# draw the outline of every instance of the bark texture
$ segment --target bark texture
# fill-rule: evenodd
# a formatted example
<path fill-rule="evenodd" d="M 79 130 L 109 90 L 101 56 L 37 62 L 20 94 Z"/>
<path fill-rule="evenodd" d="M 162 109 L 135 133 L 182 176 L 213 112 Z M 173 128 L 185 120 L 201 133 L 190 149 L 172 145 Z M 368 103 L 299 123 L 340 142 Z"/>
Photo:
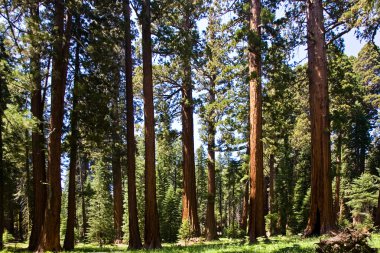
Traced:
<path fill-rule="evenodd" d="M 265 236 L 264 205 L 264 186 L 263 163 L 263 144 L 261 139 L 262 137 L 262 109 L 261 66 L 261 43 L 260 20 L 261 7 L 260 0 L 252 0 L 250 10 L 250 27 L 249 50 L 248 61 L 249 59 L 250 109 L 250 177 L 250 202 L 249 223 L 248 227 L 249 233 L 249 240 L 251 244 L 256 241 L 257 237 Z"/>
<path fill-rule="evenodd" d="M 132 58 L 131 33 L 131 26 L 129 0 L 123 1 L 124 7 L 123 5 L 125 24 L 125 54 L 126 92 L 126 106 L 127 128 L 127 166 L 128 188 L 128 216 L 129 236 L 128 249 L 138 249 L 142 248 L 142 244 L 140 235 L 138 217 L 136 190 L 136 159 L 135 161 L 136 146 L 134 132 L 134 112 L 133 97 L 134 99 L 132 77 L 133 73 Z"/>
<path fill-rule="evenodd" d="M 156 196 L 156 182 L 155 159 L 155 141 L 154 118 L 153 90 L 152 67 L 152 56 L 151 33 L 151 25 L 150 0 L 143 0 L 142 19 L 142 35 L 143 57 L 143 83 L 144 105 L 145 144 L 145 233 L 144 238 L 145 244 L 145 248 L 150 249 L 161 248 L 161 241 L 159 231 L 159 221 Z"/>
<path fill-rule="evenodd" d="M 49 153 L 48 157 L 47 180 L 47 201 L 45 209 L 45 214 L 42 232 L 40 238 L 38 249 L 40 251 L 61 251 L 60 240 L 60 231 L 61 193 L 61 173 L 60 169 L 61 161 L 61 141 L 64 107 L 64 99 L 68 61 L 69 42 L 70 38 L 71 18 L 70 13 L 68 16 L 65 34 L 65 5 L 63 0 L 54 0 L 54 26 L 53 61 L 51 88 L 51 108 L 50 131 L 48 147 Z"/>
<path fill-rule="evenodd" d="M 200 236 L 200 228 L 197 210 L 196 188 L 195 169 L 194 144 L 193 107 L 191 68 L 191 52 L 187 51 L 192 49 L 192 43 L 189 33 L 185 39 L 186 49 L 183 53 L 183 63 L 184 78 L 182 86 L 182 103 L 181 107 L 182 121 L 182 136 L 183 146 L 182 150 L 183 156 L 183 185 L 182 208 L 182 222 L 189 222 L 193 236 Z M 183 27 L 185 31 L 190 31 L 192 26 L 191 25 L 189 10 L 185 10 L 184 13 L 185 14 Z"/>
<path fill-rule="evenodd" d="M 326 50 L 322 0 L 307 0 L 307 29 L 308 33 L 307 37 L 308 51 L 308 66 L 310 114 L 311 124 L 311 145 L 312 149 L 311 164 L 311 203 L 308 222 L 307 226 L 305 230 L 305 235 L 320 234 L 325 234 L 334 228 L 334 220 L 332 198 L 332 190 L 330 174 L 330 169 L 331 159 L 330 152 L 329 111 L 328 94 L 327 69 Z"/>
<path fill-rule="evenodd" d="M 63 248 L 68 251 L 74 249 L 75 238 L 74 237 L 74 230 L 76 215 L 76 181 L 78 153 L 78 140 L 79 136 L 78 127 L 78 110 L 77 106 L 78 102 L 78 85 L 80 69 L 80 43 L 77 42 L 75 51 L 74 74 L 74 84 L 72 101 L 71 124 L 70 149 L 69 177 L 68 200 L 67 222 L 66 226 L 66 230 Z M 80 19 L 79 14 L 76 18 L 75 25 L 77 40 L 81 39 L 80 38 Z"/>
<path fill-rule="evenodd" d="M 44 218 L 44 213 L 46 202 L 46 185 L 43 183 L 46 182 L 45 154 L 44 149 L 44 140 L 43 113 L 44 103 L 42 95 L 42 89 L 41 84 L 42 80 L 41 71 L 41 62 L 40 64 L 41 52 L 40 43 L 34 39 L 31 40 L 31 51 L 30 68 L 33 86 L 31 102 L 31 111 L 34 118 L 38 120 L 37 127 L 32 132 L 32 145 L 33 187 L 33 197 L 32 228 L 30 236 L 28 249 L 31 251 L 35 251 L 39 244 L 39 239 L 42 229 Z M 40 22 L 39 13 L 39 1 L 31 2 L 30 13 L 32 22 L 30 25 L 30 30 L 33 36 L 33 31 L 37 31 Z"/>

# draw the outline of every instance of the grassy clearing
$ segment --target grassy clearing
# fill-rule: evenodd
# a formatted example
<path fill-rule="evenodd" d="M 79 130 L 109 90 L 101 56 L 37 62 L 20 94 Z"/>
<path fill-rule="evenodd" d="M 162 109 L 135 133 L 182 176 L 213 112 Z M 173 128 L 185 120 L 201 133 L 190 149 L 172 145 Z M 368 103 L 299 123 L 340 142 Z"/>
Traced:
<path fill-rule="evenodd" d="M 233 239 L 221 238 L 220 240 L 213 242 L 203 242 L 185 246 L 179 246 L 175 244 L 164 244 L 162 249 L 153 251 L 156 253 L 190 253 L 194 252 L 217 253 L 221 252 L 230 253 L 235 252 L 276 253 L 310 253 L 315 252 L 316 243 L 321 239 L 317 237 L 304 239 L 298 236 L 275 236 L 277 237 L 272 237 L 268 240 L 259 240 L 259 242 L 253 245 L 249 245 L 246 241 Z M 75 252 L 127 252 L 127 245 L 108 245 L 100 248 L 97 244 L 78 244 L 76 247 Z M 0 252 L 26 252 L 27 244 L 23 243 L 11 243 L 6 245 L 6 249 Z M 380 234 L 374 234 L 369 242 L 371 246 L 380 250 Z M 135 252 L 153 252 L 151 251 L 141 250 Z"/>

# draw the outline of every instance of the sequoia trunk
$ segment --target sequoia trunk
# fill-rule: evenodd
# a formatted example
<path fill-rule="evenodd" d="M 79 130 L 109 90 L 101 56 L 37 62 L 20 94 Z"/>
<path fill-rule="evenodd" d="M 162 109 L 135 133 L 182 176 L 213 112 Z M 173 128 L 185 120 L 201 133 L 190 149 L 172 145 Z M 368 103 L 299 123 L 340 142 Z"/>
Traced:
<path fill-rule="evenodd" d="M 181 107 L 182 121 L 182 136 L 183 146 L 182 150 L 183 156 L 183 185 L 182 208 L 182 222 L 189 222 L 191 231 L 194 236 L 200 236 L 200 227 L 198 218 L 197 207 L 196 191 L 195 168 L 194 145 L 193 107 L 192 89 L 191 66 L 191 53 L 187 51 L 183 57 L 183 63 L 184 78 L 182 86 L 182 103 Z M 186 10 L 184 20 L 184 30 L 189 31 L 191 30 L 190 14 L 188 9 Z M 188 50 L 192 49 L 191 40 L 189 37 L 185 38 Z"/>
<path fill-rule="evenodd" d="M 33 199 L 32 228 L 30 236 L 28 249 L 31 251 L 35 251 L 39 244 L 39 238 L 41 234 L 44 218 L 44 214 L 46 202 L 46 185 L 43 183 L 46 182 L 45 154 L 44 149 L 44 140 L 43 113 L 44 103 L 42 95 L 42 89 L 41 84 L 42 80 L 41 71 L 41 62 L 40 64 L 41 52 L 40 43 L 34 39 L 31 42 L 30 51 L 31 49 L 30 69 L 33 86 L 31 102 L 31 111 L 34 118 L 38 120 L 37 125 L 38 127 L 33 129 L 32 134 L 32 145 L 33 187 Z M 40 21 L 39 18 L 39 6 L 38 1 L 34 2 L 30 9 L 30 13 L 32 22 L 30 29 L 31 32 L 37 30 Z"/>
<path fill-rule="evenodd" d="M 334 228 L 334 220 L 332 200 L 332 190 L 330 174 L 330 134 L 328 93 L 327 72 L 326 46 L 325 41 L 322 0 L 307 0 L 307 25 L 308 65 L 309 93 L 311 128 L 311 188 L 311 203 L 308 222 L 307 226 L 305 230 L 305 235 L 320 234 L 325 234 Z"/>
<path fill-rule="evenodd" d="M 122 1 L 124 5 L 123 7 L 125 23 L 125 64 L 126 86 L 126 106 L 127 128 L 127 166 L 128 188 L 128 210 L 129 240 L 128 247 L 131 249 L 140 249 L 142 245 L 139 228 L 137 207 L 136 186 L 136 174 L 135 176 L 136 166 L 135 156 L 136 150 L 136 146 L 134 134 L 134 120 L 133 89 L 132 74 L 133 76 L 131 37 L 131 28 L 130 13 L 129 0 Z"/>
<path fill-rule="evenodd" d="M 80 43 L 77 42 L 75 51 L 74 76 L 74 85 L 72 97 L 71 127 L 70 148 L 69 178 L 68 199 L 67 223 L 64 244 L 64 249 L 68 251 L 74 249 L 74 230 L 76 214 L 76 172 L 78 156 L 78 141 L 79 135 L 77 127 L 78 123 L 78 111 L 77 107 L 78 101 L 78 85 L 80 69 L 80 64 L 79 60 L 80 52 Z M 80 19 L 79 14 L 76 18 L 76 32 L 77 40 L 81 39 L 80 38 Z"/>
<path fill-rule="evenodd" d="M 68 61 L 68 57 L 71 22 L 71 17 L 69 14 L 66 26 L 66 35 L 65 32 L 65 5 L 63 0 L 55 0 L 54 3 L 54 29 L 53 58 L 53 63 L 51 83 L 51 108 L 50 131 L 48 149 L 47 188 L 47 201 L 45 209 L 45 214 L 43 227 L 38 248 L 39 251 L 61 251 L 60 240 L 60 231 L 61 193 L 61 173 L 60 169 L 61 161 L 61 141 L 64 107 L 64 99 Z"/>
<path fill-rule="evenodd" d="M 256 237 L 265 236 L 264 207 L 264 191 L 263 158 L 262 127 L 262 110 L 261 77 L 261 44 L 260 21 L 261 5 L 259 0 L 252 0 L 250 10 L 250 28 L 249 51 L 248 57 L 249 62 L 250 106 L 250 171 L 250 198 L 249 227 L 249 239 L 250 243 L 256 242 Z"/>
<path fill-rule="evenodd" d="M 151 21 L 150 16 L 150 0 L 143 0 L 142 19 L 142 29 L 143 63 L 143 83 L 144 105 L 145 144 L 145 236 L 144 234 L 145 242 L 145 247 L 149 249 L 161 248 L 161 242 L 159 232 L 159 221 L 156 197 L 156 182 L 155 159 L 155 141 L 154 118 L 153 90 L 152 69 Z"/>

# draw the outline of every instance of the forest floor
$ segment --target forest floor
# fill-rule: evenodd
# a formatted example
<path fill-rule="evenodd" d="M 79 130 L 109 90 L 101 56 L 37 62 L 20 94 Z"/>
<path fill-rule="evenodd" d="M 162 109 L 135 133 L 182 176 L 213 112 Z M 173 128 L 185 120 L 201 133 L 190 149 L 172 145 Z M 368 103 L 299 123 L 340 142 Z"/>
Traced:
<path fill-rule="evenodd" d="M 154 251 L 157 253 L 173 252 L 183 253 L 202 252 L 211 253 L 222 252 L 226 252 L 230 253 L 235 252 L 275 253 L 310 253 L 315 252 L 316 243 L 321 239 L 320 237 L 308 238 L 302 238 L 299 236 L 278 236 L 272 237 L 266 240 L 259 240 L 259 242 L 253 245 L 248 245 L 247 241 L 243 240 L 222 238 L 214 242 L 205 242 L 195 243 L 191 245 L 184 246 L 180 246 L 177 244 L 163 244 L 163 249 Z M 77 244 L 74 252 L 127 252 L 127 246 L 122 244 L 120 245 L 107 245 L 103 247 L 100 247 L 96 244 Z M 9 243 L 1 253 L 6 252 L 26 252 L 27 244 L 23 243 Z M 371 247 L 376 248 L 380 253 L 380 234 L 374 234 L 371 236 L 370 243 Z M 149 252 L 145 250 L 135 251 L 138 252 Z"/>

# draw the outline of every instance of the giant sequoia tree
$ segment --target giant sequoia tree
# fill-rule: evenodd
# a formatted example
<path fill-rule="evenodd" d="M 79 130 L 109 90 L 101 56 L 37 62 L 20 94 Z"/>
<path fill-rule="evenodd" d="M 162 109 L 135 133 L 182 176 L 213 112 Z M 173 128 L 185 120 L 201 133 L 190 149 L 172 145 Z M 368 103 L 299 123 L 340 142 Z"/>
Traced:
<path fill-rule="evenodd" d="M 152 64 L 151 26 L 150 0 L 144 0 L 142 10 L 142 33 L 143 55 L 143 82 L 144 104 L 144 121 L 145 129 L 144 127 L 145 141 L 145 237 L 145 247 L 149 249 L 161 248 L 161 242 L 159 232 L 159 220 L 156 197 L 156 182 L 155 159 L 155 141 L 154 118 L 153 89 Z"/>
<path fill-rule="evenodd" d="M 47 201 L 45 209 L 45 216 L 38 249 L 44 251 L 58 251 L 61 249 L 60 242 L 60 224 L 61 202 L 61 141 L 64 107 L 64 99 L 68 61 L 69 44 L 71 29 L 71 14 L 69 14 L 65 20 L 65 2 L 61 0 L 54 0 L 54 27 L 53 60 L 51 87 L 51 110 L 50 133 L 48 147 L 47 188 Z"/>
<path fill-rule="evenodd" d="M 123 3 L 123 10 L 125 25 L 125 36 L 124 40 L 125 46 L 125 67 L 126 85 L 125 83 L 126 101 L 127 133 L 127 166 L 128 188 L 128 221 L 129 241 L 128 246 L 132 249 L 138 249 L 142 247 L 139 229 L 137 206 L 136 187 L 136 159 L 135 157 L 136 149 L 134 125 L 135 121 L 134 115 L 133 94 L 133 85 L 132 81 L 133 69 L 132 63 L 131 26 L 130 13 L 129 0 L 125 0 Z"/>
<path fill-rule="evenodd" d="M 326 47 L 324 30 L 323 8 L 321 0 L 307 0 L 307 33 L 308 55 L 308 72 L 309 84 L 311 131 L 311 203 L 307 228 L 305 230 L 306 235 L 327 233 L 334 228 L 334 221 L 330 172 L 331 161 L 330 152 L 330 134 L 329 111 L 327 74 L 327 66 Z"/>
<path fill-rule="evenodd" d="M 261 44 L 260 21 L 261 5 L 260 0 L 252 0 L 250 8 L 250 16 L 249 27 L 250 27 L 248 52 L 249 62 L 248 60 L 249 68 L 250 110 L 250 133 L 249 137 L 250 157 L 250 194 L 249 198 L 250 202 L 249 223 L 248 227 L 249 231 L 249 237 L 250 243 L 256 242 L 256 237 L 265 236 L 264 203 L 264 186 L 263 163 L 262 123 L 262 104 L 261 71 Z"/>
<path fill-rule="evenodd" d="M 30 4 L 30 17 L 29 30 L 31 34 L 31 43 L 30 47 L 31 53 L 30 68 L 33 86 L 31 102 L 31 111 L 33 116 L 37 121 L 37 127 L 34 128 L 32 132 L 32 150 L 33 182 L 33 191 L 34 195 L 33 202 L 34 206 L 32 220 L 32 229 L 29 240 L 29 250 L 36 250 L 38 245 L 39 239 L 41 232 L 44 219 L 44 213 L 46 201 L 46 186 L 42 183 L 46 181 L 45 161 L 44 142 L 44 137 L 43 133 L 44 129 L 43 122 L 43 112 L 44 104 L 42 91 L 41 59 L 41 43 L 37 40 L 38 36 L 35 33 L 39 31 L 40 22 L 39 11 L 39 1 L 35 1 Z"/>
<path fill-rule="evenodd" d="M 76 243 L 96 242 L 101 245 L 118 242 L 125 238 L 130 249 L 142 249 L 142 230 L 146 249 L 161 248 L 161 240 L 167 243 L 191 236 L 205 236 L 207 240 L 225 237 L 249 236 L 250 244 L 265 235 L 264 218 L 270 202 L 270 213 L 265 217 L 271 234 L 297 234 L 303 231 L 308 235 L 325 233 L 335 227 L 334 212 L 340 214 L 338 222 L 343 226 L 353 221 L 361 228 L 373 223 L 372 208 L 376 208 L 377 180 L 380 153 L 378 136 L 379 80 L 379 54 L 372 38 L 378 29 L 378 1 L 322 0 L 281 1 L 239 0 L 231 2 L 225 0 L 195 1 L 186 0 L 138 1 L 123 0 L 83 1 L 60 0 L 48 1 L 0 1 L 0 188 L 0 247 L 3 231 L 20 242 L 30 235 L 29 250 L 59 251 L 64 236 L 64 250 L 72 250 Z M 365 27 L 357 34 L 370 42 L 357 57 L 345 55 L 343 35 L 359 23 Z M 304 42 L 308 44 L 308 64 L 293 62 L 294 49 Z M 351 190 L 367 180 L 371 186 L 357 196 Z M 332 204 L 331 181 L 335 184 L 335 212 Z M 124 170 L 127 177 L 125 195 L 122 190 Z M 371 195 L 369 209 L 358 204 L 367 203 L 367 194 Z M 72 14 L 74 36 L 70 39 Z M 380 225 L 379 208 L 375 225 Z M 307 26 L 307 37 L 301 36 Z M 142 25 L 142 29 L 136 29 L 135 24 Z M 133 16 L 130 7 L 138 14 Z"/>
<path fill-rule="evenodd" d="M 191 68 L 192 50 L 194 42 L 190 32 L 193 28 L 195 22 L 191 19 L 193 8 L 193 4 L 190 0 L 183 3 L 183 21 L 181 28 L 185 33 L 183 49 L 180 56 L 183 70 L 183 81 L 181 89 L 182 94 L 181 109 L 182 131 L 182 135 L 183 147 L 182 151 L 183 159 L 183 186 L 182 209 L 182 221 L 190 223 L 191 230 L 194 236 L 200 236 L 200 228 L 198 216 L 196 190 L 195 167 L 194 138 L 194 129 L 193 110 L 194 106 L 193 95 L 193 88 Z"/>
<path fill-rule="evenodd" d="M 77 41 L 75 50 L 74 67 L 74 79 L 73 81 L 74 85 L 72 93 L 72 100 L 71 123 L 70 150 L 69 177 L 68 202 L 67 223 L 65 237 L 63 248 L 66 250 L 73 250 L 75 241 L 74 235 L 76 212 L 76 178 L 77 172 L 78 150 L 78 141 L 79 137 L 78 124 L 78 118 L 79 114 L 78 109 L 78 93 L 79 89 L 80 67 L 80 48 L 81 50 L 80 41 L 80 15 L 77 14 L 75 21 L 75 34 Z"/>

